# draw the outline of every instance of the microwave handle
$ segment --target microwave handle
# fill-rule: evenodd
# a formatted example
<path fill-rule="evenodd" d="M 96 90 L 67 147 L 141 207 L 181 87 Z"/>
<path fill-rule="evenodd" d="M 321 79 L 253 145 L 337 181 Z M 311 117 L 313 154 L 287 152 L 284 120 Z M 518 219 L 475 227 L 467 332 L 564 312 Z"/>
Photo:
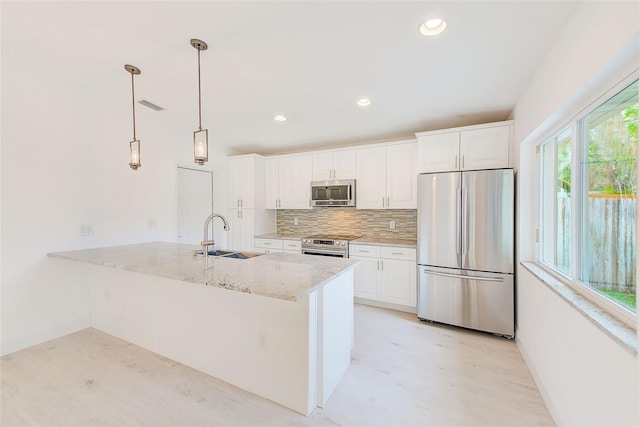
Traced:
<path fill-rule="evenodd" d="M 347 187 L 349 187 L 349 200 L 353 200 L 352 190 L 352 186 L 351 184 Z"/>

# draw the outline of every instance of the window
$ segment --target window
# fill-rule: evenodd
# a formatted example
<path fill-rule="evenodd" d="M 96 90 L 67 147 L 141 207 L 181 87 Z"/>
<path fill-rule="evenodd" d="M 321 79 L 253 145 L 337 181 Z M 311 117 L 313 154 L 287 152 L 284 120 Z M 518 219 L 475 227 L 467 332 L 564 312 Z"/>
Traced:
<path fill-rule="evenodd" d="M 542 224 L 542 261 L 568 276 L 569 273 L 571 204 L 571 150 L 572 146 L 571 129 L 567 128 L 543 144 L 542 149 L 542 210 L 543 217 Z"/>
<path fill-rule="evenodd" d="M 636 313 L 636 203 L 637 179 L 638 113 L 638 81 L 637 80 L 607 99 L 593 106 L 562 130 L 541 144 L 539 148 L 540 182 L 540 261 L 595 298 L 631 313 Z"/>

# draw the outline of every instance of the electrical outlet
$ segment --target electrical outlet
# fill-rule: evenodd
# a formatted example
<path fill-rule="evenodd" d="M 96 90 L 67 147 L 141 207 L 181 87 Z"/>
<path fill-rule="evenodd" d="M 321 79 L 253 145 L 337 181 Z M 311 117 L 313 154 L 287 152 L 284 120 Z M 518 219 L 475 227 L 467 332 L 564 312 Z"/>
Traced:
<path fill-rule="evenodd" d="M 80 226 L 79 235 L 80 237 L 84 237 L 93 236 L 94 234 L 94 225 L 92 224 L 84 224 Z"/>
<path fill-rule="evenodd" d="M 150 228 L 157 228 L 157 219 L 155 218 L 151 218 L 147 220 L 149 221 L 148 222 L 147 227 Z"/>
<path fill-rule="evenodd" d="M 296 217 L 294 217 L 294 225 L 298 225 L 299 223 L 298 218 Z"/>
<path fill-rule="evenodd" d="M 394 229 L 396 228 L 396 224 L 395 220 L 391 220 L 389 223 L 389 225 L 390 229 Z"/>
<path fill-rule="evenodd" d="M 264 349 L 266 344 L 266 332 L 262 330 L 258 332 L 258 347 L 262 349 Z"/>

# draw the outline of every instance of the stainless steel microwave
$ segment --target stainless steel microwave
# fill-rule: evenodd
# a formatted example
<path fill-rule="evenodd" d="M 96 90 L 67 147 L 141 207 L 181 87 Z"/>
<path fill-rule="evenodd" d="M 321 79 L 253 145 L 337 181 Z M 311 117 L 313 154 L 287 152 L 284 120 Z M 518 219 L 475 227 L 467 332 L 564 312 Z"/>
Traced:
<path fill-rule="evenodd" d="M 349 180 L 311 181 L 311 207 L 355 207 L 355 180 Z"/>

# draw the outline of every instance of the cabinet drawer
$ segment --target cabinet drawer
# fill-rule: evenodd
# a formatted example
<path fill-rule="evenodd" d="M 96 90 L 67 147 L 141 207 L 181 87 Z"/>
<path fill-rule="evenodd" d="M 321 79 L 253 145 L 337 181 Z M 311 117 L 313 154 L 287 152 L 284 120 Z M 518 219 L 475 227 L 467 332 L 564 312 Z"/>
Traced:
<path fill-rule="evenodd" d="M 283 248 L 288 251 L 301 251 L 301 241 L 299 240 L 283 240 Z"/>
<path fill-rule="evenodd" d="M 254 243 L 256 248 L 275 249 L 283 249 L 283 241 L 280 239 L 271 239 L 259 238 L 255 238 L 255 242 Z"/>
<path fill-rule="evenodd" d="M 349 247 L 349 252 L 350 256 L 376 257 L 376 258 L 380 257 L 380 248 L 381 247 L 377 246 L 350 244 Z"/>
<path fill-rule="evenodd" d="M 416 249 L 412 248 L 396 247 L 381 247 L 381 258 L 392 259 L 413 261 L 416 261 Z"/>

